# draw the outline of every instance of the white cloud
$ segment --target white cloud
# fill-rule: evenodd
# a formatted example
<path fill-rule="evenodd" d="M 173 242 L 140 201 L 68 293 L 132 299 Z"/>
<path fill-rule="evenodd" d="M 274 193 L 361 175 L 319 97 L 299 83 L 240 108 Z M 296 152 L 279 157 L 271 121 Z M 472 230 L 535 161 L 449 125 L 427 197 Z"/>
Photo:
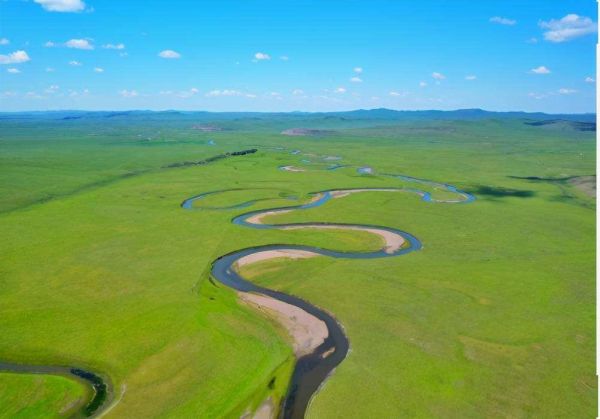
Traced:
<path fill-rule="evenodd" d="M 26 52 L 22 50 L 19 50 L 14 52 L 7 55 L 4 55 L 0 54 L 0 64 L 16 64 L 23 63 L 31 60 L 30 59 L 30 58 Z"/>
<path fill-rule="evenodd" d="M 318 99 L 329 100 L 333 101 L 337 101 L 337 99 L 324 95 L 317 95 L 319 96 L 314 96 Z"/>
<path fill-rule="evenodd" d="M 104 69 L 99 67 L 95 67 L 93 70 L 94 72 L 99 73 L 103 73 L 104 71 Z"/>
<path fill-rule="evenodd" d="M 175 92 L 171 90 L 161 90 L 158 94 L 165 96 L 169 96 L 173 95 L 178 97 L 185 98 L 191 97 L 200 93 L 200 92 L 201 91 L 194 87 L 190 88 L 192 89 L 182 91 L 180 92 Z"/>
<path fill-rule="evenodd" d="M 437 80 L 444 80 L 446 77 L 442 74 L 438 72 L 433 72 L 431 77 Z"/>
<path fill-rule="evenodd" d="M 125 49 L 125 45 L 122 43 L 116 44 L 112 44 L 108 43 L 110 44 L 104 44 L 101 48 L 108 49 L 121 50 Z"/>
<path fill-rule="evenodd" d="M 355 73 L 360 74 L 363 72 L 363 68 L 361 67 L 356 67 L 353 69 Z"/>
<path fill-rule="evenodd" d="M 161 58 L 170 59 L 178 59 L 182 56 L 177 52 L 172 50 L 163 50 L 158 54 Z"/>
<path fill-rule="evenodd" d="M 204 95 L 208 97 L 229 96 L 242 96 L 243 94 L 242 92 L 235 90 L 226 89 L 224 90 L 213 90 L 205 94 L 207 95 Z"/>
<path fill-rule="evenodd" d="M 489 19 L 490 22 L 499 24 L 504 25 L 512 26 L 516 24 L 517 22 L 516 20 L 498 16 L 493 17 Z"/>
<path fill-rule="evenodd" d="M 427 85 L 428 84 L 424 81 L 421 81 L 419 84 L 420 87 L 426 87 Z"/>
<path fill-rule="evenodd" d="M 46 67 L 45 71 L 48 72 L 54 72 L 54 68 L 48 67 Z"/>
<path fill-rule="evenodd" d="M 350 81 L 354 83 L 362 83 L 363 81 L 360 77 L 356 76 L 350 78 Z"/>
<path fill-rule="evenodd" d="M 465 75 L 465 80 L 472 81 L 472 80 L 476 80 L 477 78 L 477 76 L 473 75 L 467 75 L 466 77 Z"/>
<path fill-rule="evenodd" d="M 528 96 L 537 100 L 543 99 L 559 95 L 571 95 L 577 93 L 577 90 L 570 88 L 560 88 L 559 90 L 542 93 L 538 93 L 534 92 L 528 93 Z"/>
<path fill-rule="evenodd" d="M 390 91 L 389 94 L 390 96 L 397 97 L 401 97 L 406 96 L 406 93 L 395 91 Z"/>
<path fill-rule="evenodd" d="M 586 77 L 584 81 L 587 83 L 595 83 L 595 79 L 591 77 Z"/>
<path fill-rule="evenodd" d="M 575 14 L 569 14 L 558 20 L 554 19 L 547 22 L 543 21 L 539 22 L 540 27 L 548 30 L 543 34 L 545 40 L 557 43 L 568 41 L 579 37 L 594 33 L 597 31 L 597 24 L 588 17 L 579 16 Z"/>
<path fill-rule="evenodd" d="M 19 69 L 15 68 L 9 68 L 8 67 L 7 72 L 13 74 L 17 74 L 21 72 Z"/>
<path fill-rule="evenodd" d="M 530 70 L 531 73 L 538 74 L 550 74 L 551 72 L 547 67 L 543 66 L 539 66 Z"/>
<path fill-rule="evenodd" d="M 536 37 L 532 37 L 525 41 L 530 44 L 536 44 L 538 43 L 538 39 Z"/>
<path fill-rule="evenodd" d="M 289 57 L 284 55 L 279 57 L 281 58 L 280 59 L 284 61 L 288 61 L 289 59 Z"/>
<path fill-rule="evenodd" d="M 337 87 L 339 88 L 335 89 L 335 93 L 339 93 L 342 94 L 347 92 L 346 88 L 342 87 Z"/>
<path fill-rule="evenodd" d="M 1 38 L 0 41 L 0 45 L 6 45 L 10 44 L 10 41 L 6 38 Z"/>
<path fill-rule="evenodd" d="M 125 98 L 130 98 L 139 96 L 139 93 L 135 90 L 128 90 L 124 89 L 119 92 L 120 95 Z"/>
<path fill-rule="evenodd" d="M 576 93 L 576 90 L 568 88 L 562 88 L 558 90 L 558 93 L 563 95 L 567 95 L 571 94 Z"/>
<path fill-rule="evenodd" d="M 118 54 L 120 55 L 119 56 L 123 57 L 127 57 L 128 55 L 128 53 L 126 52 L 122 52 Z"/>
<path fill-rule="evenodd" d="M 71 39 L 64 44 L 68 48 L 87 50 L 93 50 L 94 46 L 86 39 Z"/>
<path fill-rule="evenodd" d="M 292 91 L 292 95 L 297 96 L 305 95 L 304 94 L 305 92 L 301 89 L 295 89 Z"/>
<path fill-rule="evenodd" d="M 88 88 L 84 89 L 80 92 L 75 90 L 69 90 L 69 96 L 72 97 L 86 96 L 87 95 L 90 93 L 88 89 L 86 89 Z"/>
<path fill-rule="evenodd" d="M 199 93 L 199 91 L 197 88 L 193 87 L 189 89 L 190 90 L 179 92 L 177 95 L 178 97 L 183 98 L 188 98 L 193 96 Z"/>
<path fill-rule="evenodd" d="M 42 96 L 33 91 L 28 91 L 30 92 L 25 93 L 25 97 L 28 98 L 40 99 L 43 98 Z"/>
<path fill-rule="evenodd" d="M 56 46 L 56 44 L 52 41 L 47 41 L 44 45 L 44 47 L 51 48 Z"/>
<path fill-rule="evenodd" d="M 53 94 L 57 92 L 59 90 L 59 86 L 57 85 L 52 85 L 45 89 L 45 93 L 49 94 Z"/>
<path fill-rule="evenodd" d="M 241 96 L 242 94 L 241 92 L 234 90 L 224 90 L 221 92 L 223 96 Z"/>
<path fill-rule="evenodd" d="M 34 2 L 41 5 L 45 10 L 53 12 L 80 12 L 84 10 L 86 6 L 84 2 L 80 0 L 34 0 Z"/>
<path fill-rule="evenodd" d="M 72 66 L 82 66 L 82 63 L 78 61 L 74 60 L 71 61 L 70 60 L 68 64 Z"/>
<path fill-rule="evenodd" d="M 270 55 L 265 53 L 260 52 L 256 52 L 254 56 L 256 60 L 269 60 L 271 59 Z"/>
<path fill-rule="evenodd" d="M 244 95 L 246 96 L 244 97 L 250 98 L 252 99 L 258 97 L 254 94 L 248 93 Z"/>

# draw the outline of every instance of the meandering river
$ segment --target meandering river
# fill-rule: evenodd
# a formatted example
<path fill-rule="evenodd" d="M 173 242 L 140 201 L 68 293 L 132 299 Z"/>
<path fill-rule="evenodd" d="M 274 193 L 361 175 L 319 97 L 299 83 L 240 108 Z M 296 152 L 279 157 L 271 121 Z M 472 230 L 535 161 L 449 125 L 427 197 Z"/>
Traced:
<path fill-rule="evenodd" d="M 284 307 L 292 307 L 303 312 L 305 317 L 325 326 L 326 332 L 314 339 L 308 339 L 314 344 L 296 352 L 297 359 L 286 397 L 280 407 L 279 416 L 285 418 L 303 418 L 312 397 L 327 378 L 347 355 L 350 344 L 341 324 L 328 312 L 299 297 L 259 286 L 243 278 L 238 269 L 242 263 L 279 257 L 296 257 L 319 256 L 352 259 L 368 259 L 400 256 L 421 249 L 421 242 L 408 232 L 386 226 L 316 222 L 306 223 L 268 224 L 263 220 L 269 216 L 295 211 L 302 211 L 325 205 L 333 199 L 338 199 L 352 194 L 365 192 L 394 193 L 416 193 L 423 201 L 431 203 L 470 203 L 475 197 L 450 185 L 402 175 L 382 174 L 386 176 L 415 184 L 421 184 L 456 195 L 454 200 L 442 200 L 433 198 L 430 192 L 416 188 L 361 188 L 318 191 L 311 194 L 312 198 L 307 204 L 280 207 L 247 212 L 233 218 L 231 222 L 242 227 L 260 229 L 336 229 L 359 230 L 378 235 L 383 239 L 384 244 L 381 249 L 369 252 L 343 252 L 310 246 L 296 245 L 267 245 L 241 249 L 221 256 L 212 263 L 211 274 L 218 281 L 242 295 L 259 295 L 261 301 L 273 301 Z M 76 416 L 95 416 L 104 413 L 115 396 L 109 379 L 103 378 L 98 374 L 76 366 L 27 365 L 0 361 L 0 371 L 19 373 L 49 374 L 66 376 L 84 383 L 90 390 L 90 396 Z M 246 208 L 265 198 L 248 201 L 225 207 L 195 207 L 194 203 L 214 194 L 241 190 L 230 189 L 206 192 L 187 199 L 180 206 L 185 209 L 226 210 Z M 280 166 L 282 170 L 298 172 L 304 171 L 291 166 Z M 337 164 L 327 169 L 332 170 L 347 166 Z"/>
<path fill-rule="evenodd" d="M 259 229 L 277 229 L 326 228 L 360 230 L 379 235 L 384 239 L 385 246 L 374 252 L 343 252 L 310 246 L 296 245 L 267 245 L 241 249 L 222 256 L 213 262 L 211 272 L 212 276 L 221 283 L 241 293 L 259 294 L 299 308 L 324 323 L 327 329 L 327 336 L 312 352 L 305 354 L 297 359 L 287 394 L 281 407 L 280 418 L 303 418 L 312 397 L 331 373 L 346 357 L 349 347 L 349 342 L 341 324 L 330 314 L 324 310 L 299 297 L 256 285 L 243 277 L 237 268 L 241 260 L 262 260 L 296 254 L 355 259 L 368 259 L 400 256 L 421 249 L 421 243 L 416 237 L 405 231 L 385 226 L 315 222 L 307 223 L 267 224 L 263 219 L 269 216 L 296 211 L 307 210 L 324 205 L 333 199 L 340 198 L 356 193 L 369 192 L 402 192 L 417 193 L 425 202 L 436 203 L 466 203 L 474 201 L 474 196 L 453 186 L 400 175 L 385 175 L 399 178 L 404 181 L 424 184 L 456 194 L 456 200 L 435 200 L 429 192 L 413 188 L 363 188 L 330 190 L 314 192 L 309 203 L 301 205 L 272 208 L 246 212 L 233 218 L 232 223 L 243 227 Z M 181 205 L 185 209 L 195 209 L 194 202 L 205 198 L 210 195 L 227 192 L 233 190 L 222 190 L 208 192 L 185 200 Z M 226 208 L 242 208 L 251 205 L 252 200 Z"/>

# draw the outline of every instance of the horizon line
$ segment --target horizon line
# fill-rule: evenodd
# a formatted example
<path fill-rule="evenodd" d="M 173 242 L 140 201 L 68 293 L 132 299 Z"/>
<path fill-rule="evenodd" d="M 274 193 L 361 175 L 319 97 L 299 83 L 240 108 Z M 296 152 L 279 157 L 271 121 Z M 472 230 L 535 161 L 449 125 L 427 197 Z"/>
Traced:
<path fill-rule="evenodd" d="M 193 113 L 204 113 L 225 114 L 229 113 L 248 114 L 320 114 L 343 113 L 349 113 L 363 111 L 369 112 L 372 111 L 411 112 L 442 112 L 447 113 L 465 111 L 478 111 L 488 113 L 516 113 L 533 114 L 556 115 L 597 115 L 596 111 L 568 113 L 570 112 L 560 112 L 552 113 L 540 111 L 508 110 L 489 110 L 481 108 L 459 108 L 446 110 L 429 108 L 430 109 L 398 109 L 380 107 L 376 108 L 360 108 L 349 110 L 315 111 L 305 111 L 301 110 L 285 111 L 250 111 L 246 110 L 226 111 L 215 111 L 200 109 L 193 110 L 175 109 L 164 109 L 160 110 L 146 109 L 97 109 L 93 110 L 87 109 L 57 109 L 35 110 L 18 110 L 12 111 L 4 110 L 0 110 L 0 114 L 48 113 L 57 112 L 85 112 L 90 113 L 113 112 L 138 112 L 161 113 L 170 112 Z"/>

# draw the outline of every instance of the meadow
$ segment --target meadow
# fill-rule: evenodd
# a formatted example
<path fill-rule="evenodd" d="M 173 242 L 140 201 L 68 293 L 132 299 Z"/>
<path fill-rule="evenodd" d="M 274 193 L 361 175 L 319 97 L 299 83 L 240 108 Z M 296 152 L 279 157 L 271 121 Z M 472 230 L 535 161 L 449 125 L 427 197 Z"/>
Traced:
<path fill-rule="evenodd" d="M 299 244 L 349 251 L 368 251 L 381 245 L 379 238 L 364 232 L 304 230 L 255 230 L 233 225 L 231 219 L 244 211 L 308 202 L 310 192 L 339 188 L 375 188 L 412 186 L 383 174 L 402 174 L 450 184 L 477 196 L 469 206 L 426 203 L 413 194 L 368 192 L 345 197 L 322 207 L 274 216 L 268 221 L 277 223 L 314 221 L 382 225 L 407 231 L 421 239 L 423 250 L 399 257 L 373 260 L 340 260 L 323 257 L 257 263 L 243 270 L 257 284 L 299 296 L 333 314 L 345 328 L 351 351 L 310 403 L 308 418 L 359 417 L 591 417 L 596 413 L 595 338 L 595 199 L 569 180 L 595 175 L 595 132 L 582 131 L 570 123 L 532 125 L 523 119 L 494 115 L 484 118 L 349 118 L 327 115 L 233 115 L 227 118 L 209 114 L 145 113 L 110 116 L 93 114 L 68 119 L 52 114 L 22 116 L 5 114 L 0 119 L 0 224 L 1 231 L 0 360 L 13 363 L 76 366 L 97 372 L 113 384 L 115 401 L 104 417 L 237 417 L 253 411 L 268 397 L 278 403 L 286 392 L 294 362 L 289 338 L 278 323 L 239 301 L 234 292 L 210 280 L 210 265 L 217 257 L 245 247 L 267 244 Z M 71 415 L 88 391 L 80 383 L 61 376 L 0 373 L 0 417 L 58 417 Z M 193 166 L 169 167 L 173 163 L 204 160 L 225 153 L 256 148 L 258 152 Z M 228 189 L 239 190 L 207 197 L 190 212 L 179 208 L 182 201 L 199 193 Z M 295 127 L 329 130 L 323 135 L 286 137 L 279 132 Z M 214 210 L 202 207 L 224 207 L 257 199 L 251 207 Z M 327 155 L 346 167 L 327 171 Z M 198 123 L 219 127 L 220 131 L 208 132 L 192 128 Z M 285 164 L 303 168 L 303 173 L 279 170 Z M 376 169 L 372 176 L 357 173 L 363 165 Z M 434 197 L 446 199 L 446 192 L 429 187 Z"/>

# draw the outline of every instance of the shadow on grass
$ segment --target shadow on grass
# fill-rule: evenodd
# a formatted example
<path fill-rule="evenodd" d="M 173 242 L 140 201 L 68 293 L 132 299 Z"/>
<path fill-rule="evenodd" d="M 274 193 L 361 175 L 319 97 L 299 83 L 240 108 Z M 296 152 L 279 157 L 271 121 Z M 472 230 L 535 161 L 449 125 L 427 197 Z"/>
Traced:
<path fill-rule="evenodd" d="M 527 181 L 533 183 L 543 183 L 556 186 L 560 193 L 557 195 L 549 197 L 548 200 L 554 202 L 561 202 L 580 206 L 591 209 L 595 208 L 595 202 L 590 202 L 575 195 L 572 190 L 573 187 L 580 190 L 585 194 L 593 198 L 595 197 L 595 189 L 596 175 L 571 175 L 573 176 L 556 177 L 522 176 L 508 176 L 509 178 Z"/>
<path fill-rule="evenodd" d="M 508 176 L 509 178 L 523 180 L 535 181 L 550 182 L 558 182 L 567 181 L 577 177 L 578 176 L 573 176 L 557 178 L 542 177 L 534 176 Z"/>
<path fill-rule="evenodd" d="M 474 187 L 469 191 L 477 196 L 480 196 L 494 198 L 515 197 L 520 198 L 529 198 L 534 196 L 536 192 L 530 190 L 526 190 L 510 189 L 506 188 L 483 185 L 479 185 Z"/>

